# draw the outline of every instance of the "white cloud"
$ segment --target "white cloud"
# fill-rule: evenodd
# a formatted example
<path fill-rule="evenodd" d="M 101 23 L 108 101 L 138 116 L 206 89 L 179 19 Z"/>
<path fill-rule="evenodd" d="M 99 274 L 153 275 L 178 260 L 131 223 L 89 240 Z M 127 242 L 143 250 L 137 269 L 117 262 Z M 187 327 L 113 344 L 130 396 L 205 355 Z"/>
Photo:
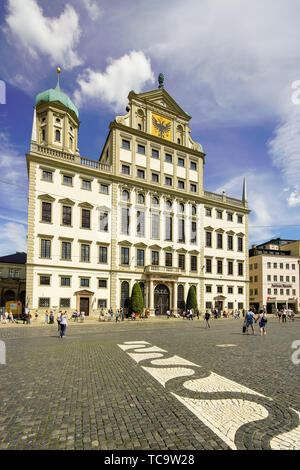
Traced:
<path fill-rule="evenodd" d="M 0 237 L 0 256 L 2 256 L 13 253 L 18 252 L 16 251 L 23 252 L 27 252 L 27 243 L 26 239 L 27 233 L 27 228 L 19 224 L 9 222 L 1 226 Z"/>
<path fill-rule="evenodd" d="M 133 51 L 115 60 L 112 60 L 104 72 L 97 72 L 91 69 L 87 69 L 77 80 L 80 89 L 77 89 L 74 95 L 75 101 L 79 107 L 84 104 L 87 99 L 91 103 L 98 104 L 100 100 L 107 103 L 117 111 L 123 109 L 127 102 L 127 95 L 132 88 L 136 93 L 140 92 L 147 81 L 153 82 L 154 78 L 150 61 L 141 51 Z"/>
<path fill-rule="evenodd" d="M 49 56 L 53 65 L 63 65 L 66 69 L 70 69 L 83 63 L 74 49 L 78 43 L 81 33 L 78 16 L 74 9 L 68 3 L 59 17 L 49 18 L 45 17 L 36 0 L 8 0 L 8 14 L 6 18 L 6 22 L 10 29 L 10 32 L 19 39 L 25 48 L 30 52 L 33 57 L 37 58 L 39 53 L 45 54 Z"/>
<path fill-rule="evenodd" d="M 102 14 L 103 12 L 102 10 L 96 2 L 97 1 L 91 0 L 83 0 L 83 2 L 85 6 L 92 21 L 96 21 Z"/>

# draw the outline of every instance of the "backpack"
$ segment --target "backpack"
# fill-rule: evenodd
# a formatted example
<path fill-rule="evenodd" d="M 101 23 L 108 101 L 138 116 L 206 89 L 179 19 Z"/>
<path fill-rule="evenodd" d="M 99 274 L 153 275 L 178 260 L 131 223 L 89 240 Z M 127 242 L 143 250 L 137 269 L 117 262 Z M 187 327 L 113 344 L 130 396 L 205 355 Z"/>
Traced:
<path fill-rule="evenodd" d="M 267 323 L 268 319 L 267 321 L 267 315 L 264 313 L 261 319 L 262 324 L 263 323 Z"/>

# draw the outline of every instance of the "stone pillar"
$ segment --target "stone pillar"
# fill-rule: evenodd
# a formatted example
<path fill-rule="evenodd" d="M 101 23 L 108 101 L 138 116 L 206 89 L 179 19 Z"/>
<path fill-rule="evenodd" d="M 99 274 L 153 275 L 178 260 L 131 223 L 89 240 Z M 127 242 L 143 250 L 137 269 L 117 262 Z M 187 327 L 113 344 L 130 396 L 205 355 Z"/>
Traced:
<path fill-rule="evenodd" d="M 173 284 L 173 313 L 176 314 L 178 309 L 177 308 L 177 288 L 178 286 L 176 280 Z"/>
<path fill-rule="evenodd" d="M 149 298 L 148 304 L 149 304 L 150 315 L 153 315 L 154 313 L 154 295 L 153 280 L 149 280 L 149 288 L 148 292 Z"/>

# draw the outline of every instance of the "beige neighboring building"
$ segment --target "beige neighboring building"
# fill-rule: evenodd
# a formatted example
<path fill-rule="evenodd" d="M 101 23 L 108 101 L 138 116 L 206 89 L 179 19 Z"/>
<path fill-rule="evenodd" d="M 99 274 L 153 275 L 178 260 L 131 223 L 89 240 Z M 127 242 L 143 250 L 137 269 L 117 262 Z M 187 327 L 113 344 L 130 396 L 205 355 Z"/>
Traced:
<path fill-rule="evenodd" d="M 26 253 L 22 252 L 16 252 L 16 253 L 0 257 L 0 307 L 4 308 L 7 301 L 20 301 L 24 308 L 26 300 L 25 298 L 26 292 Z"/>
<path fill-rule="evenodd" d="M 78 148 L 79 113 L 76 107 L 60 89 L 59 82 L 56 89 L 47 90 L 36 97 L 30 152 L 27 156 L 29 184 L 27 280 L 27 295 L 31 309 L 60 309 L 85 311 L 86 315 L 98 315 L 101 309 L 127 307 L 134 283 L 139 282 L 143 293 L 146 307 L 153 314 L 156 307 L 161 314 L 169 308 L 175 311 L 182 309 L 190 286 L 195 286 L 200 311 L 216 306 L 221 309 L 248 308 L 248 208 L 245 181 L 242 200 L 231 198 L 224 194 L 216 194 L 203 190 L 203 172 L 205 157 L 202 146 L 191 138 L 190 118 L 164 89 L 162 79 L 158 89 L 138 94 L 131 91 L 128 96 L 127 115 L 117 117 L 109 126 L 109 132 L 98 161 L 82 157 Z"/>
<path fill-rule="evenodd" d="M 254 307 L 258 310 L 265 307 L 268 313 L 272 313 L 283 308 L 291 308 L 296 312 L 300 311 L 299 298 L 299 241 L 284 240 L 278 238 L 259 245 L 253 245 L 249 252 L 249 268 L 250 290 L 249 296 L 250 306 Z"/>

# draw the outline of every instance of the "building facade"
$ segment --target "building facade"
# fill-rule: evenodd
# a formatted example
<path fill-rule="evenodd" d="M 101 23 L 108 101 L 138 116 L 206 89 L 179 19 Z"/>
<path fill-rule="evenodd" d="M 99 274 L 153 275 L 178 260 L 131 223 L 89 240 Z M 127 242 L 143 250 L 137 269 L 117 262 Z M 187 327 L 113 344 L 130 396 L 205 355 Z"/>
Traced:
<path fill-rule="evenodd" d="M 4 308 L 7 301 L 20 301 L 24 307 L 26 300 L 26 253 L 22 252 L 18 252 L 10 255 L 0 257 L 0 307 Z"/>
<path fill-rule="evenodd" d="M 109 126 L 109 132 L 98 162 L 81 156 L 77 146 L 79 125 L 78 110 L 61 90 L 58 82 L 57 88 L 39 94 L 36 99 L 30 152 L 27 156 L 29 183 L 27 286 L 30 309 L 79 309 L 89 315 L 97 315 L 102 309 L 126 307 L 134 283 L 140 283 L 146 307 L 152 315 L 156 307 L 162 314 L 169 308 L 175 312 L 183 307 L 190 285 L 195 287 L 199 309 L 212 308 L 226 309 L 248 308 L 248 208 L 245 183 L 241 200 L 205 191 L 203 187 L 203 171 L 205 156 L 201 145 L 191 139 L 189 123 L 190 118 L 164 89 L 161 81 L 158 89 L 138 94 L 131 91 L 128 96 L 127 115 L 117 117 Z"/>
<path fill-rule="evenodd" d="M 250 289 L 249 296 L 250 306 L 252 306 L 257 310 L 265 308 L 268 313 L 275 313 L 277 309 L 290 308 L 297 312 L 299 311 L 299 251 L 297 252 L 296 247 L 299 250 L 299 242 L 289 240 L 275 239 L 257 246 L 254 245 L 249 251 L 249 271 Z M 294 250 L 290 249 L 291 245 Z"/>

